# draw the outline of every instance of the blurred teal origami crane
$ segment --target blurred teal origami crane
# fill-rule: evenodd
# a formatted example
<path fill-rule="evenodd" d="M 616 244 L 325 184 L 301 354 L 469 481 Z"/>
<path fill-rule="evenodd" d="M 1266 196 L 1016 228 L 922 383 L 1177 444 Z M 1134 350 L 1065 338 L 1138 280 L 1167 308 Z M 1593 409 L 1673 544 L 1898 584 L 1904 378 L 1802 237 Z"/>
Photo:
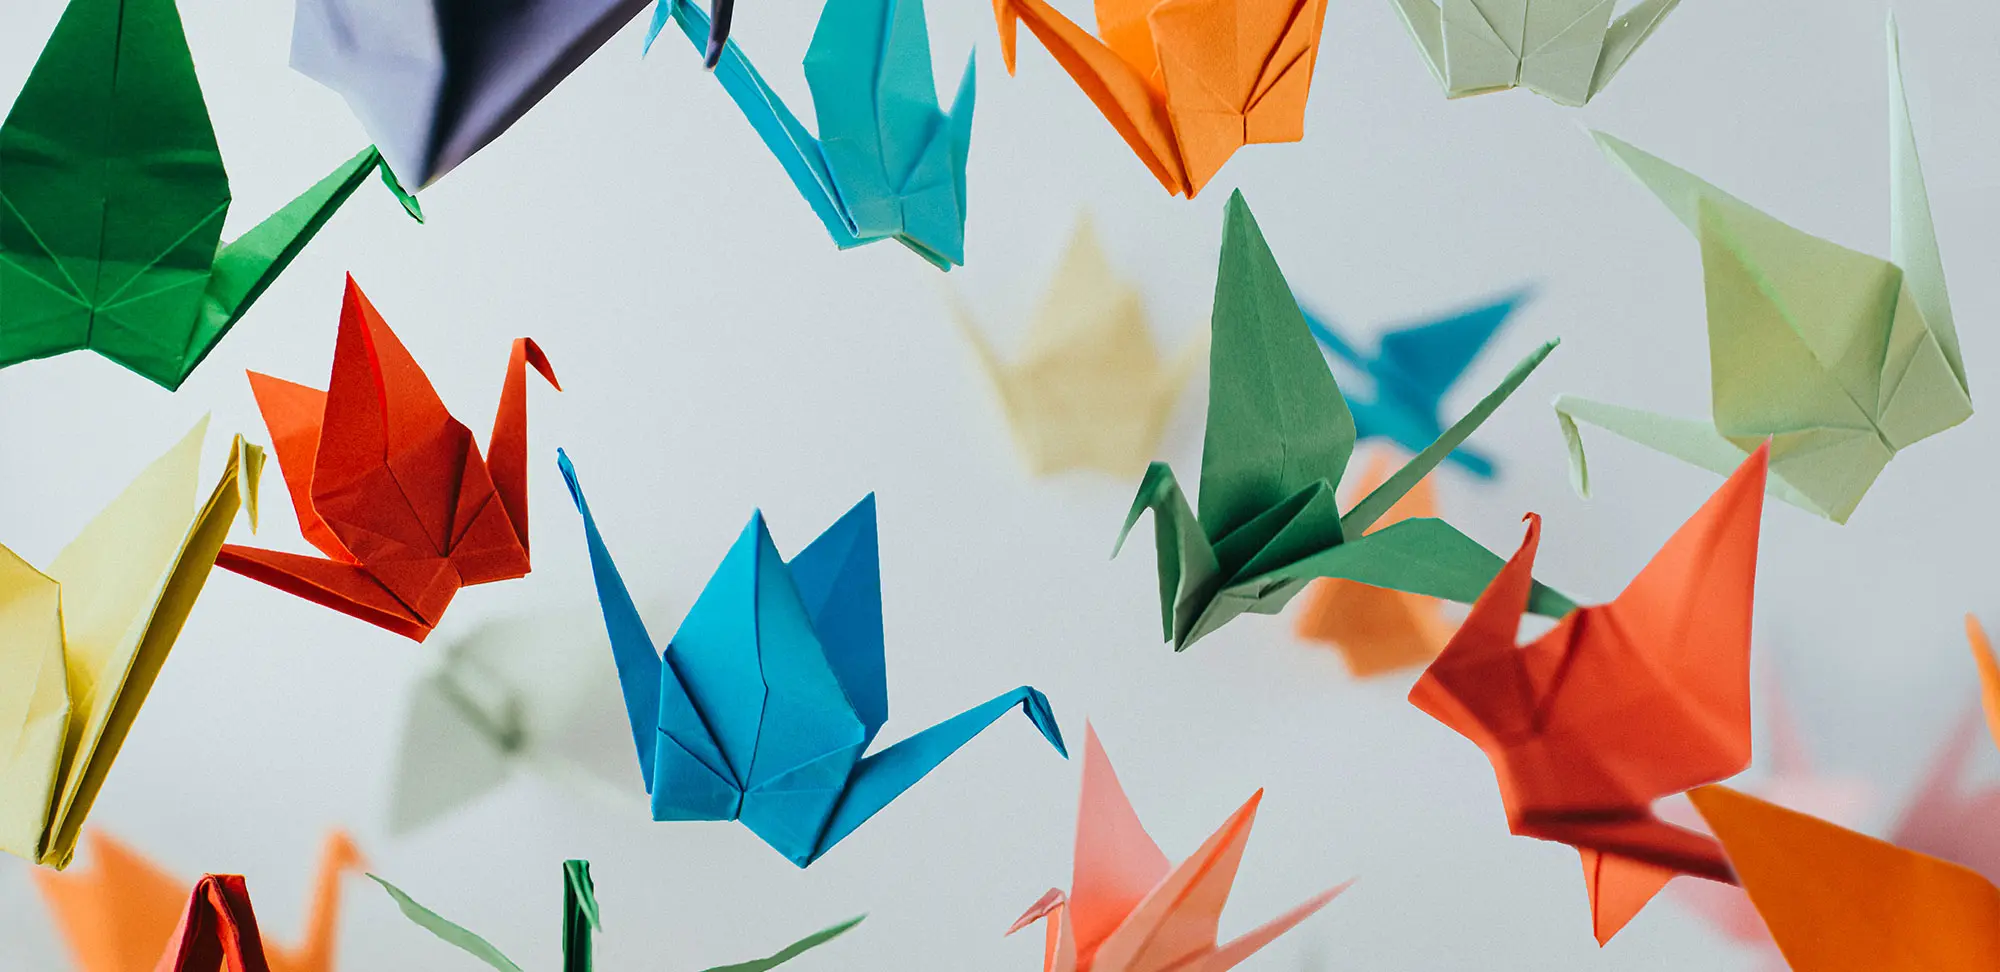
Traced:
<path fill-rule="evenodd" d="M 726 43 L 714 73 L 843 250 L 884 239 L 897 240 L 942 271 L 964 263 L 966 172 L 975 97 L 974 64 L 970 57 L 949 115 L 939 109 L 922 0 L 827 0 L 803 64 L 818 119 L 819 137 L 811 135 L 764 81 L 734 41 Z M 710 37 L 709 17 L 686 0 L 660 0 L 647 39 L 648 49 L 670 17 L 701 51 Z"/>
<path fill-rule="evenodd" d="M 413 217 L 422 218 L 415 200 L 402 190 L 374 147 L 367 148 L 240 238 L 218 246 L 232 196 L 174 0 L 71 0 L 0 130 L 0 367 L 89 348 L 170 390 L 176 390 L 371 172 L 377 169 Z"/>
<path fill-rule="evenodd" d="M 1771 444 L 1768 489 L 1773 496 L 1839 524 L 1846 521 L 1897 451 L 1966 421 L 1973 409 L 1902 81 L 1894 19 L 1888 22 L 1890 260 L 1869 256 L 1793 228 L 1692 175 L 1610 136 L 1593 133 L 1604 153 L 1654 193 L 1699 240 L 1705 288 L 1711 379 L 1712 419 L 1673 418 L 1564 394 L 1554 404 L 1570 449 L 1574 484 L 1586 496 L 1590 481 L 1577 422 L 1587 423 L 1699 467 L 1726 474 L 1768 437 Z"/>
<path fill-rule="evenodd" d="M 866 497 L 789 562 L 780 558 L 760 512 L 755 514 L 661 654 L 655 647 L 598 531 L 569 458 L 559 452 L 559 465 L 584 522 L 593 571 L 655 820 L 739 820 L 800 868 L 810 864 L 1008 711 L 1019 706 L 1058 753 L 1068 756 L 1049 703 L 1041 692 L 1023 685 L 871 755 L 863 756 L 889 715 L 874 496 Z"/>
<path fill-rule="evenodd" d="M 1356 421 L 1240 191 L 1228 202 L 1211 325 L 1211 382 L 1197 515 L 1167 464 L 1156 461 L 1148 468 L 1118 541 L 1119 549 L 1143 513 L 1153 513 L 1164 636 L 1180 651 L 1244 612 L 1275 614 L 1311 579 L 1329 577 L 1463 602 L 1475 600 L 1504 564 L 1499 557 L 1438 518 L 1408 518 L 1368 533 L 1370 527 L 1493 413 L 1555 348 L 1553 339 L 1521 361 L 1494 391 L 1344 515 L 1337 510 L 1336 491 L 1356 442 Z M 1575 607 L 1568 598 L 1537 583 L 1529 610 L 1557 618 Z"/>

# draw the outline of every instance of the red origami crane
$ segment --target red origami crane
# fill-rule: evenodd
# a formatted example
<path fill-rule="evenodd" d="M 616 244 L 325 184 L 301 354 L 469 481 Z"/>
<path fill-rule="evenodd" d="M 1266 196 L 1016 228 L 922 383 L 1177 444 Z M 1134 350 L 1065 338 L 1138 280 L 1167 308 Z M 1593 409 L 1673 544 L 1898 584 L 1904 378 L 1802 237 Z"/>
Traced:
<path fill-rule="evenodd" d="M 226 545 L 215 563 L 222 567 L 419 641 L 431 632 L 457 591 L 464 586 L 517 578 L 529 573 L 526 452 L 526 365 L 531 364 L 554 388 L 561 389 L 540 347 L 527 338 L 515 340 L 486 457 L 482 457 L 470 430 L 450 414 L 415 361 L 349 275 L 344 298 L 329 388 L 326 392 L 253 372 L 248 374 L 305 537 L 325 558 Z"/>
<path fill-rule="evenodd" d="M 269 972 L 247 888 L 241 875 L 204 875 L 195 886 L 176 932 L 155 967 L 153 972 Z"/>
<path fill-rule="evenodd" d="M 1519 620 L 1527 603 L 1541 520 L 1530 513 L 1524 543 L 1472 608 L 1465 623 L 1409 694 L 1414 704 L 1480 746 L 1493 764 L 1512 833 L 1570 844 L 1581 852 L 1596 939 L 1604 944 L 1675 875 L 1687 874 L 1733 885 L 1735 877 L 1716 839 L 1657 818 L 1654 801 L 1732 776 L 1752 759 L 1749 661 L 1754 578 L 1769 445 L 1758 448 L 1611 603 L 1577 609 L 1529 645 L 1516 648 Z"/>

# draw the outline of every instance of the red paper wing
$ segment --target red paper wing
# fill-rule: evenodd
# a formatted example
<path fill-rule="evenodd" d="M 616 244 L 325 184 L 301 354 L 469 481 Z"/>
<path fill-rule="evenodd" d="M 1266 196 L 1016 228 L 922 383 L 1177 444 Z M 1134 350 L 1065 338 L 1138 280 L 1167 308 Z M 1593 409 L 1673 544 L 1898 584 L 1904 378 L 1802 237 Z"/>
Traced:
<path fill-rule="evenodd" d="M 252 906 L 243 878 L 238 875 L 205 875 L 195 886 L 178 929 L 155 967 L 155 972 L 269 972 Z"/>
<path fill-rule="evenodd" d="M 222 546 L 215 565 L 416 640 L 422 642 L 433 628 L 405 604 L 365 567 L 294 554 L 233 545 Z"/>
<path fill-rule="evenodd" d="M 247 373 L 254 396 L 267 427 L 304 538 L 331 559 L 351 563 L 357 561 L 317 512 L 311 495 L 326 394 L 316 389 L 255 372 Z"/>

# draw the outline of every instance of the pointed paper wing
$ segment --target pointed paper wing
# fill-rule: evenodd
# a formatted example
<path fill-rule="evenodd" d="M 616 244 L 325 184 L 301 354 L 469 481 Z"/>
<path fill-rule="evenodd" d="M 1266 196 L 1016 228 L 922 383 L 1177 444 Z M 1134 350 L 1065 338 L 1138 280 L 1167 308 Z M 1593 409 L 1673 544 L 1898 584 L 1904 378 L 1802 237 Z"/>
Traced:
<path fill-rule="evenodd" d="M 888 717 L 888 707 L 875 498 L 872 492 L 833 524 L 786 565 L 831 670 L 864 729 L 864 744 L 872 740 Z"/>
<path fill-rule="evenodd" d="M 270 972 L 248 892 L 241 875 L 204 875 L 193 888 L 180 924 L 153 972 Z"/>
<path fill-rule="evenodd" d="M 1395 329 L 1383 335 L 1374 368 L 1381 396 L 1398 400 L 1429 415 L 1437 416 L 1442 400 L 1499 329 L 1528 297 L 1526 291 L 1506 296 L 1492 302 L 1422 324 Z"/>
<path fill-rule="evenodd" d="M 407 919 L 500 972 L 524 972 L 521 968 L 483 938 L 444 918 L 417 902 L 395 886 L 373 874 L 367 875 L 387 892 Z"/>
<path fill-rule="evenodd" d="M 1168 876 L 1172 864 L 1144 829 L 1093 728 L 1087 724 L 1073 868 L 1072 888 L 1065 919 L 1073 930 L 1077 958 L 1087 960 L 1122 926 L 1137 907 Z"/>
<path fill-rule="evenodd" d="M 52 804 L 63 776 L 62 758 L 72 712 L 65 667 L 60 583 L 37 570 L 5 546 L 0 546 L 0 755 L 0 828 L 0 849 L 32 861 L 38 858 L 50 827 Z"/>

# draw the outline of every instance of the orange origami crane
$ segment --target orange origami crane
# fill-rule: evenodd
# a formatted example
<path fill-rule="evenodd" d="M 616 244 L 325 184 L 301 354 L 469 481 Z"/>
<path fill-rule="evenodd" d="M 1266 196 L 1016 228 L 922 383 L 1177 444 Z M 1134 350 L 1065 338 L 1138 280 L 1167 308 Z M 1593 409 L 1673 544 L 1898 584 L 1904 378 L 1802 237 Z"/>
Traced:
<path fill-rule="evenodd" d="M 154 963 L 174 936 L 190 894 L 186 885 L 122 843 L 96 830 L 86 832 L 90 868 L 62 873 L 38 870 L 33 873 L 38 887 L 71 951 L 78 972 L 132 972 Z M 346 834 L 335 831 L 326 837 L 302 940 L 296 948 L 267 947 L 261 954 L 268 959 L 269 972 L 332 972 L 338 925 L 341 876 L 364 867 L 361 856 Z"/>
<path fill-rule="evenodd" d="M 1340 653 L 1353 677 L 1364 678 L 1427 662 L 1439 655 L 1452 633 L 1455 623 L 1445 615 L 1440 599 L 1362 584 L 1339 578 L 1321 578 L 1307 587 L 1304 606 L 1294 626 L 1298 637 L 1327 643 Z M 1405 519 L 1436 517 L 1436 505 L 1431 481 L 1426 477 L 1401 498 L 1366 532 L 1372 532 Z M 1388 454 L 1376 449 L 1352 498 L 1365 496 L 1386 481 L 1392 471 Z"/>
<path fill-rule="evenodd" d="M 1726 849 L 1728 859 L 1793 972 L 1989 972 L 2000 967 L 2000 889 L 1975 872 L 1713 784 L 1688 795 Z"/>
<path fill-rule="evenodd" d="M 1581 853 L 1596 939 L 1604 944 L 1673 877 L 1681 873 L 1734 884 L 1730 868 L 1716 840 L 1657 818 L 1655 800 L 1734 775 L 1752 759 L 1749 661 L 1754 579 L 1769 445 L 1759 447 L 1611 603 L 1574 610 L 1541 638 L 1515 648 L 1540 532 L 1540 517 L 1530 513 L 1524 543 L 1474 605 L 1460 630 L 1409 693 L 1412 703 L 1480 746 L 1493 764 L 1512 833 L 1571 844 Z"/>
<path fill-rule="evenodd" d="M 553 387 L 561 388 L 536 342 L 525 338 L 515 340 L 486 457 L 482 457 L 470 430 L 449 413 L 420 368 L 349 275 L 339 325 L 328 392 L 252 372 L 249 376 L 305 538 L 327 558 L 224 545 L 216 565 L 421 642 L 429 635 L 460 587 L 521 577 L 529 572 L 526 452 L 526 365 L 532 365 Z"/>
<path fill-rule="evenodd" d="M 1230 969 L 1323 907 L 1349 885 L 1341 884 L 1225 945 L 1218 945 L 1219 917 L 1232 887 L 1263 791 L 1255 793 L 1188 859 L 1175 868 L 1146 833 L 1115 774 L 1093 729 L 1087 725 L 1071 895 L 1052 889 L 1015 922 L 1008 935 L 1047 918 L 1044 972 L 1219 972 Z"/>
<path fill-rule="evenodd" d="M 1015 69 L 1017 23 L 1023 20 L 1169 192 L 1192 199 L 1241 145 L 1294 141 L 1303 139 L 1305 111 L 1327 0 L 1096 0 L 1095 13 L 1103 39 L 1097 39 L 1042 0 L 994 0 L 1003 57 L 1010 75 Z"/>

